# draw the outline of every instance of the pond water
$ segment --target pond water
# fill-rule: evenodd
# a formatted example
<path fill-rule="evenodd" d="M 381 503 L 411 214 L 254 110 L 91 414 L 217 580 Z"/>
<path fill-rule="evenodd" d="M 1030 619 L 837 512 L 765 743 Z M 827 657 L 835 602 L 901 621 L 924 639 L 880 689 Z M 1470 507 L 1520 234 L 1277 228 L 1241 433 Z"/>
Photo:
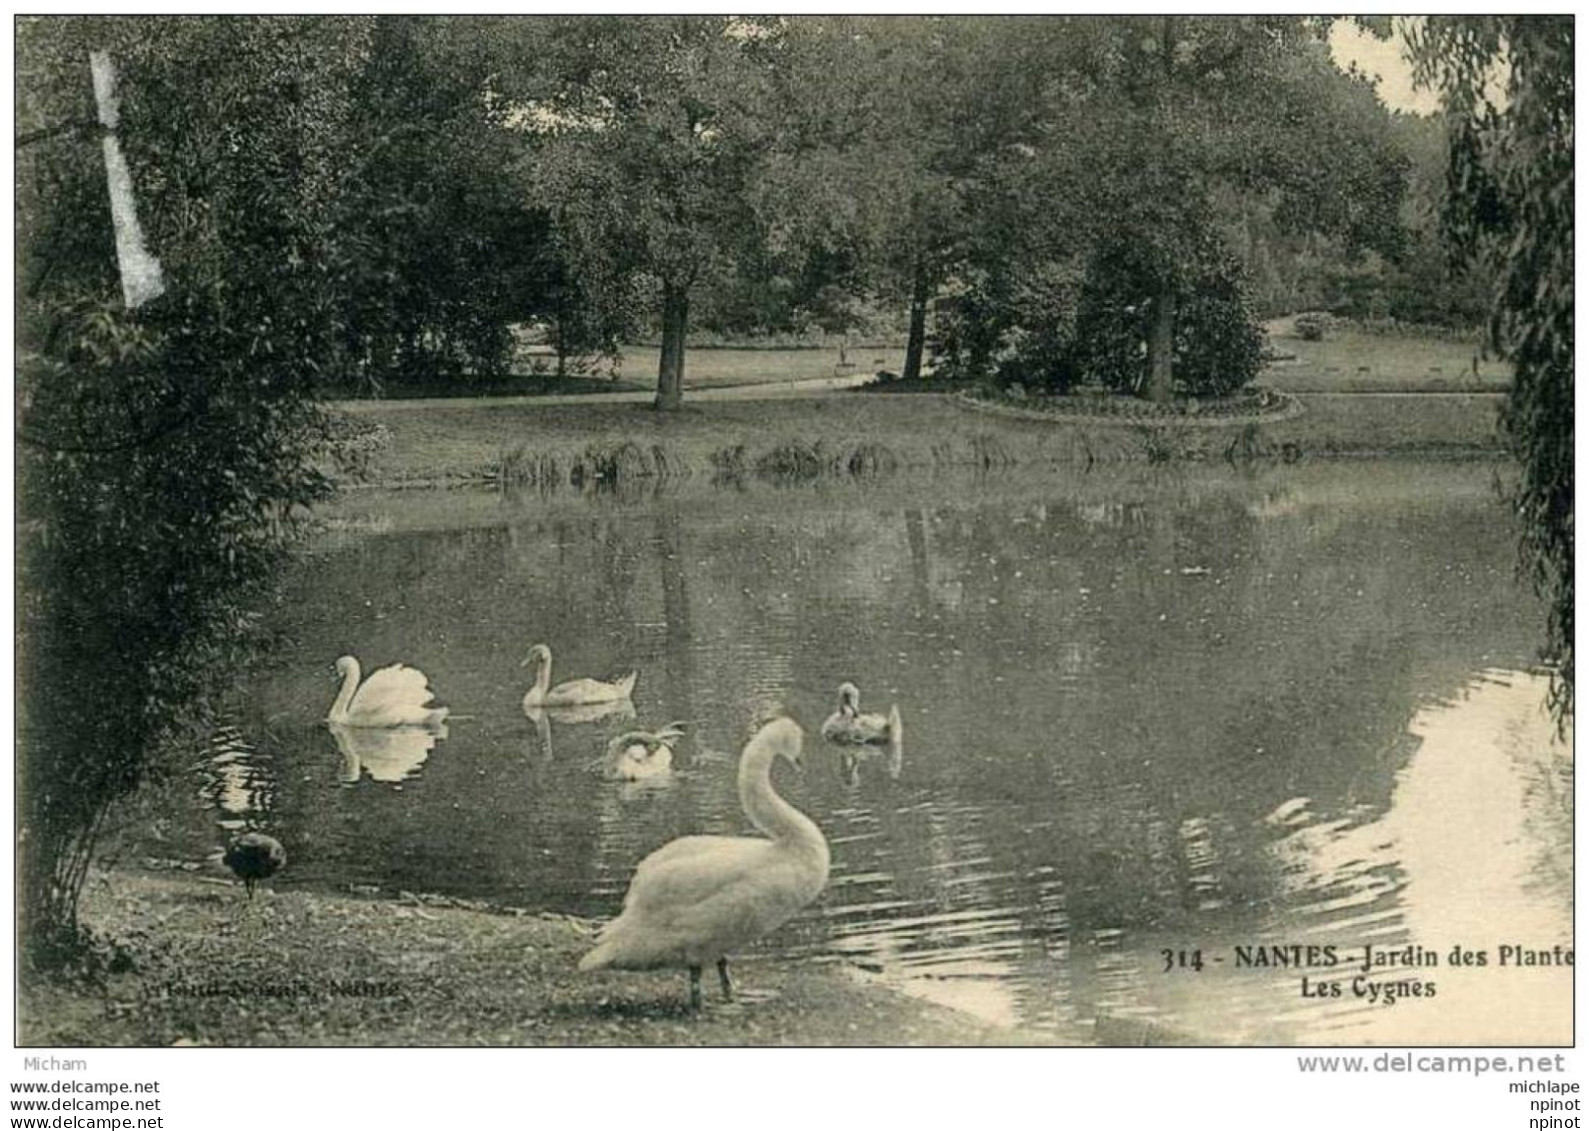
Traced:
<path fill-rule="evenodd" d="M 816 905 L 760 946 L 757 953 L 861 964 L 915 994 L 1069 1040 L 1170 1039 L 1243 1043 L 1541 1043 L 1571 1040 L 1571 968 L 1497 968 L 1499 946 L 1571 946 L 1570 759 L 1542 712 L 1542 680 L 1526 673 L 1542 625 L 1538 604 L 1514 579 L 1514 541 L 1487 466 L 1364 463 L 1238 471 L 1212 468 L 739 489 L 694 485 L 671 496 L 511 497 L 461 492 L 355 493 L 338 507 L 336 527 L 296 564 L 271 619 L 279 634 L 201 769 L 200 805 L 184 834 L 199 855 L 245 824 L 280 836 L 292 861 L 277 885 L 436 893 L 605 918 L 616 911 L 636 861 L 678 834 L 748 831 L 734 792 L 734 760 L 754 717 L 778 704 L 807 730 L 807 771 L 776 774 L 778 787 L 822 826 L 833 848 L 832 881 Z M 337 688 L 331 664 L 341 654 L 418 666 L 458 717 L 443 736 L 333 736 L 320 722 Z M 519 664 L 534 642 L 552 646 L 555 679 L 639 672 L 633 718 L 527 720 L 519 705 L 530 672 Z M 899 704 L 906 730 L 903 759 L 847 763 L 815 734 L 842 680 L 856 681 L 869 711 Z M 614 733 L 686 721 L 674 773 L 662 784 L 614 784 L 589 767 Z M 1435 950 L 1439 967 L 1375 973 L 1370 981 L 1433 981 L 1437 996 L 1370 1001 L 1354 967 L 1366 946 Z M 1272 947 L 1337 946 L 1336 968 L 1282 966 Z M 1449 966 L 1452 946 L 1490 952 L 1484 971 Z"/>

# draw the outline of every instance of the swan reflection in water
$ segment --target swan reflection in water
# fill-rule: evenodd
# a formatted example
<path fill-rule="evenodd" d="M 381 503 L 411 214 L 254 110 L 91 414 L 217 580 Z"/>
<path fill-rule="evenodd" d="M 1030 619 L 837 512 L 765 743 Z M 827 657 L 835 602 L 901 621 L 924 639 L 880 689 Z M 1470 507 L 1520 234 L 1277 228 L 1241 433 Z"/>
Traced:
<path fill-rule="evenodd" d="M 440 740 L 449 737 L 446 726 L 382 729 L 360 728 L 337 724 L 327 724 L 342 758 L 340 781 L 349 784 L 356 783 L 364 772 L 376 782 L 399 783 L 415 775 Z"/>
<path fill-rule="evenodd" d="M 884 747 L 860 747 L 841 749 L 838 764 L 840 778 L 846 786 L 853 787 L 860 783 L 862 766 L 880 766 L 890 779 L 897 780 L 901 777 L 903 762 L 903 741 L 895 741 Z"/>
<path fill-rule="evenodd" d="M 621 720 L 633 719 L 637 714 L 631 699 L 620 699 L 605 702 L 563 707 L 525 707 L 525 714 L 535 728 L 539 739 L 543 761 L 550 762 L 553 756 L 550 723 L 571 724 L 595 722 L 610 718 Z"/>
<path fill-rule="evenodd" d="M 887 714 L 866 714 L 860 710 L 860 691 L 854 683 L 847 681 L 840 685 L 838 707 L 822 724 L 821 733 L 828 743 L 842 748 L 839 763 L 840 776 L 846 785 L 853 787 L 859 783 L 861 763 L 882 759 L 889 777 L 897 779 L 903 766 L 903 726 L 898 704 L 893 704 Z"/>

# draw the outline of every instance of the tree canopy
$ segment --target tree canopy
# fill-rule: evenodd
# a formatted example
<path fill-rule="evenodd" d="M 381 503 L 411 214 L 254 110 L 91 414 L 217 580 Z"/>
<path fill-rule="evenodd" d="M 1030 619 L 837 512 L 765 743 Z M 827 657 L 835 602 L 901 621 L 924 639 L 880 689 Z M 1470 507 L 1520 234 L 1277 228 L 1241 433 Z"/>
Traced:
<path fill-rule="evenodd" d="M 1573 164 L 1574 28 L 1572 16 L 1497 16 L 1489 17 L 1429 17 L 1411 28 L 1411 44 L 1421 77 L 1443 91 L 1450 142 L 1448 229 L 1490 285 L 1490 332 L 1497 350 L 1514 365 L 1514 378 L 1502 416 L 1503 427 L 1523 468 L 1515 497 L 1527 570 L 1550 605 L 1546 653 L 1558 662 L 1553 701 L 1560 719 L 1569 718 L 1573 704 L 1574 410 L 1574 168 Z M 1494 89 L 1497 72 L 1504 72 L 1504 96 Z"/>
<path fill-rule="evenodd" d="M 1336 68 L 1325 40 L 1327 22 L 1297 17 L 1076 17 L 1049 20 L 1026 41 L 1048 60 L 1042 88 L 1023 103 L 1035 107 L 1011 143 L 988 155 L 974 200 L 978 225 L 960 281 L 968 289 L 957 347 L 970 353 L 969 372 L 986 374 L 998 352 L 1035 348 L 1046 357 L 1012 355 L 1018 368 L 1034 361 L 1039 369 L 1092 367 L 1098 353 L 1083 343 L 1067 363 L 1056 359 L 1077 328 L 1055 314 L 1080 317 L 1088 303 L 1108 321 L 1118 368 L 1141 367 L 1110 383 L 1161 398 L 1173 392 L 1176 364 L 1190 362 L 1189 345 L 1245 320 L 1251 331 L 1228 337 L 1240 350 L 1215 366 L 1231 373 L 1256 373 L 1255 322 L 1242 308 L 1244 287 L 1227 232 L 1256 213 L 1277 233 L 1307 232 L 1334 238 L 1353 254 L 1370 248 L 1397 255 L 1403 238 L 1396 218 L 1408 164 L 1392 138 L 1390 117 L 1367 81 Z M 1226 313 L 1213 317 L 1202 297 L 1227 292 Z"/>
<path fill-rule="evenodd" d="M 488 28 L 502 67 L 494 79 L 497 121 L 522 136 L 531 154 L 525 164 L 529 198 L 545 204 L 555 219 L 560 241 L 593 291 L 634 302 L 637 276 L 659 289 L 663 342 L 658 406 L 675 407 L 682 398 L 684 347 L 693 296 L 722 280 L 755 277 L 781 250 L 776 202 L 767 200 L 772 156 L 786 146 L 788 27 L 784 22 L 725 17 L 630 18 L 592 15 L 548 21 L 493 21 Z"/>

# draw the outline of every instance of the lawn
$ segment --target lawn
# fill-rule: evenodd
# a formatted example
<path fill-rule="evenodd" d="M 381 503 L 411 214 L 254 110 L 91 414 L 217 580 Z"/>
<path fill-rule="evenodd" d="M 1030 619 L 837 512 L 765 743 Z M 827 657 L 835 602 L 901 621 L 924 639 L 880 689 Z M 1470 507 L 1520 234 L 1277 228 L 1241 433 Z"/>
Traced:
<path fill-rule="evenodd" d="M 659 348 L 645 345 L 624 345 L 616 364 L 604 358 L 560 377 L 555 375 L 556 358 L 544 345 L 522 348 L 514 363 L 514 372 L 495 377 L 463 376 L 439 382 L 388 381 L 382 388 L 378 400 L 566 395 L 620 392 L 650 392 L 656 388 Z M 897 373 L 903 368 L 904 349 L 853 347 L 847 352 L 848 364 L 841 367 L 837 348 L 739 348 L 693 347 L 686 352 L 686 389 L 751 385 L 888 370 Z"/>
<path fill-rule="evenodd" d="M 882 466 L 903 469 L 1049 465 L 1089 466 L 1092 462 L 1147 459 L 1166 443 L 1187 459 L 1219 459 L 1252 427 L 1251 441 L 1264 450 L 1292 447 L 1300 454 L 1463 455 L 1495 451 L 1496 395 L 1473 394 L 1415 397 L 1311 395 L 1297 418 L 1261 425 L 1162 429 L 1157 441 L 1140 425 L 1093 421 L 1018 420 L 969 411 L 944 396 L 848 395 L 765 401 L 688 401 L 680 413 L 659 413 L 645 404 L 574 404 L 494 403 L 488 399 L 407 409 L 361 405 L 356 419 L 375 438 L 364 482 L 386 484 L 511 479 L 513 467 L 553 467 L 565 483 L 576 464 L 596 463 L 623 448 L 664 462 L 668 473 L 713 476 L 775 468 L 803 452 L 845 468 Z"/>
<path fill-rule="evenodd" d="M 1271 387 L 1290 392 L 1500 392 L 1509 387 L 1511 370 L 1505 362 L 1480 357 L 1477 343 L 1448 338 L 1375 334 L 1344 327 L 1331 329 L 1321 341 L 1306 341 L 1294 335 L 1290 318 L 1269 323 L 1270 347 L 1286 357 L 1267 368 L 1260 379 Z M 686 353 L 686 388 L 741 385 L 840 375 L 837 349 L 739 349 L 694 347 Z M 582 385 L 593 391 L 655 387 L 658 350 L 653 346 L 626 345 L 614 376 L 606 367 Z M 854 372 L 902 371 L 904 358 L 903 349 L 852 347 L 846 354 Z"/>
<path fill-rule="evenodd" d="M 820 444 L 825 453 L 836 456 L 886 448 L 900 464 L 919 467 L 979 460 L 1027 462 L 1056 437 L 1053 429 L 1042 423 L 995 421 L 957 408 L 943 398 L 851 396 L 744 402 L 687 401 L 681 413 L 658 413 L 648 404 L 502 404 L 485 399 L 412 409 L 361 408 L 359 419 L 382 427 L 390 440 L 371 457 L 370 477 L 382 483 L 493 477 L 511 456 L 550 457 L 565 470 L 586 451 L 612 450 L 629 442 L 648 453 L 664 450 L 673 469 L 711 475 L 719 466 L 713 456 L 753 462 L 784 447 Z"/>
<path fill-rule="evenodd" d="M 1344 327 L 1329 329 L 1322 340 L 1308 341 L 1295 336 L 1290 317 L 1268 324 L 1270 347 L 1279 354 L 1294 356 L 1270 365 L 1259 380 L 1277 389 L 1290 392 L 1502 392 L 1510 385 L 1511 367 L 1499 360 L 1478 358 L 1479 346 L 1473 342 L 1445 338 L 1372 334 Z"/>
<path fill-rule="evenodd" d="M 1445 338 L 1372 334 L 1344 327 L 1330 330 L 1322 341 L 1305 341 L 1294 334 L 1290 317 L 1268 323 L 1269 345 L 1283 357 L 1263 371 L 1262 382 L 1287 392 L 1499 392 L 1509 387 L 1510 366 L 1495 359 L 1478 359 L 1475 343 Z M 615 364 L 604 359 L 561 378 L 549 374 L 556 361 L 545 345 L 521 347 L 513 374 L 495 378 L 460 378 L 435 386 L 389 382 L 382 399 L 558 395 L 654 390 L 659 352 L 655 345 L 624 345 Z M 903 369 L 904 349 L 888 347 L 849 347 L 845 366 L 840 364 L 838 348 L 728 348 L 699 346 L 686 351 L 685 389 L 750 385 Z M 949 386 L 924 382 L 885 391 L 953 391 Z"/>
<path fill-rule="evenodd" d="M 753 349 L 741 348 L 690 347 L 685 354 L 685 388 L 755 384 L 875 372 L 883 368 L 898 373 L 903 367 L 904 349 L 853 346 L 847 350 L 848 367 L 840 368 L 838 348 Z M 620 385 L 607 384 L 606 389 L 631 388 L 655 389 L 659 355 L 659 347 L 646 345 L 624 345 L 614 374 L 605 361 L 596 365 L 593 375 L 601 382 L 621 381 Z M 520 365 L 555 366 L 555 358 L 541 346 L 520 354 Z"/>
<path fill-rule="evenodd" d="M 351 396 L 346 399 L 404 400 L 533 396 L 559 396 L 599 393 L 648 391 L 655 388 L 655 376 L 643 383 L 606 376 L 564 376 L 524 373 L 511 373 L 493 377 L 479 376 L 461 376 L 438 382 L 391 381 L 383 385 L 378 396 Z"/>

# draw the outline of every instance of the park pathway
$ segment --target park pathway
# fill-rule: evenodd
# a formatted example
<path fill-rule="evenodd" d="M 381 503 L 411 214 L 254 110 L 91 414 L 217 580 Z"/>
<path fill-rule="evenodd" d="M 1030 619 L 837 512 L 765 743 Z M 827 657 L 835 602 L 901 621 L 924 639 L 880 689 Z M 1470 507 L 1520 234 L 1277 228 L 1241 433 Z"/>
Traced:
<path fill-rule="evenodd" d="M 656 399 L 653 390 L 603 393 L 444 398 L 380 399 L 345 400 L 332 403 L 334 408 L 353 414 L 421 409 L 451 409 L 483 404 L 498 406 L 532 405 L 541 406 L 617 404 L 651 404 Z M 825 377 L 734 385 L 685 387 L 685 404 L 707 401 L 775 400 L 817 396 L 855 388 L 872 380 L 875 374 L 867 372 L 838 377 Z"/>

